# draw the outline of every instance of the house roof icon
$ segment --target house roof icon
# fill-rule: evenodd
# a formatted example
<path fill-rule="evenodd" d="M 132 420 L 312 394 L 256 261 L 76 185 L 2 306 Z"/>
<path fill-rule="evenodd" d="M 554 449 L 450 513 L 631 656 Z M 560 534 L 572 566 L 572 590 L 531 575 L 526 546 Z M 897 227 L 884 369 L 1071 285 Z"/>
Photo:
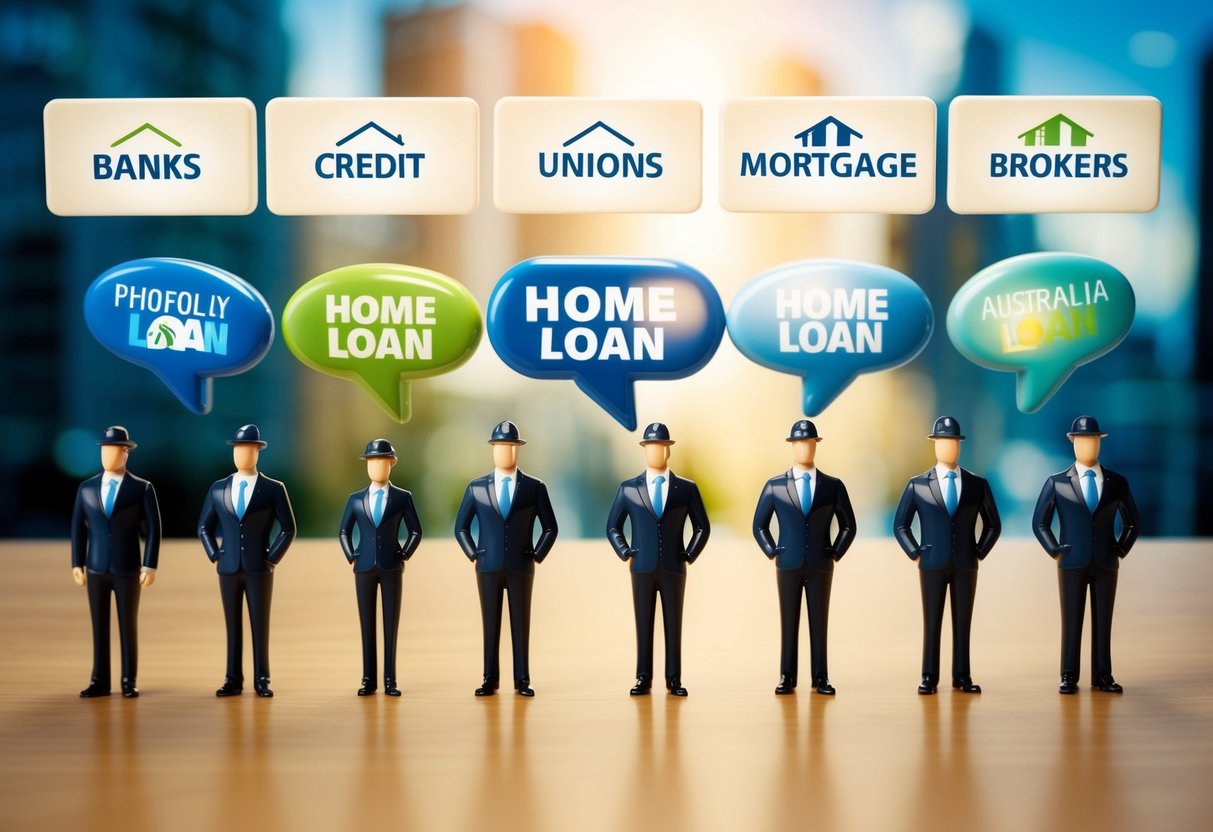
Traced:
<path fill-rule="evenodd" d="M 615 129 L 600 119 L 588 127 L 562 143 L 562 147 L 568 147 L 593 132 L 600 129 L 605 131 L 629 146 L 635 146 L 635 142 Z"/>
<path fill-rule="evenodd" d="M 828 129 L 832 124 L 835 129 L 835 145 L 841 147 L 849 146 L 852 137 L 863 139 L 863 135 L 833 116 L 828 116 L 794 136 L 805 148 L 811 144 L 814 148 L 828 145 Z"/>
<path fill-rule="evenodd" d="M 1024 139 L 1024 146 L 1062 146 L 1061 136 L 1063 124 L 1069 128 L 1069 146 L 1076 147 L 1086 146 L 1087 140 L 1093 133 L 1075 122 L 1063 114 L 1059 113 L 1022 133 L 1017 138 Z"/>
<path fill-rule="evenodd" d="M 402 134 L 393 134 L 372 120 L 353 131 L 336 142 L 336 146 L 340 147 L 349 142 L 363 133 L 369 130 L 373 130 L 398 145 L 403 147 L 404 143 Z"/>

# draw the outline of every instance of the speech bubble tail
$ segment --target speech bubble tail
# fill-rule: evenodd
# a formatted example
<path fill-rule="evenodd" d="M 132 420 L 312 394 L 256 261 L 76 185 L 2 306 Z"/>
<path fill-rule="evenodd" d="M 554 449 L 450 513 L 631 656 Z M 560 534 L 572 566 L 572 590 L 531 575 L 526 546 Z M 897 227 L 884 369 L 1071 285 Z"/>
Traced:
<path fill-rule="evenodd" d="M 583 377 L 575 379 L 576 386 L 629 431 L 635 430 L 637 426 L 633 384 L 627 377 L 619 379 L 617 384 L 592 383 Z"/>
<path fill-rule="evenodd" d="M 406 377 L 396 374 L 384 374 L 380 376 L 358 376 L 356 380 L 371 396 L 384 411 L 399 423 L 406 423 L 411 417 L 411 386 Z"/>
<path fill-rule="evenodd" d="M 1019 410 L 1027 414 L 1036 413 L 1060 389 L 1073 372 L 1073 368 L 1067 368 L 1062 374 L 1056 375 L 1037 369 L 1021 369 L 1016 375 L 1016 402 Z"/>
<path fill-rule="evenodd" d="M 818 372 L 811 377 L 804 377 L 803 382 L 803 398 L 802 407 L 805 417 L 815 417 L 821 414 L 849 385 L 855 378 L 855 374 L 846 374 L 836 375 Z"/>
<path fill-rule="evenodd" d="M 197 415 L 207 415 L 213 407 L 213 379 L 209 376 L 204 376 L 192 374 L 172 374 L 156 370 L 154 372 L 185 407 Z"/>

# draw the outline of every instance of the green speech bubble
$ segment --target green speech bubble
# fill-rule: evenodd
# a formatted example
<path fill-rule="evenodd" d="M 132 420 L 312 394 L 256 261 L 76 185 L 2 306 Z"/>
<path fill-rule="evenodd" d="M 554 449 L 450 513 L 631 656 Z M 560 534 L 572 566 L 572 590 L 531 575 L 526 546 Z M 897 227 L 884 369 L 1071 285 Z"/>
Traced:
<path fill-rule="evenodd" d="M 973 362 L 992 369 L 1017 372 L 1017 406 L 1023 413 L 1037 412 L 1079 366 L 1094 360 L 1113 350 L 1128 333 L 1135 315 L 1135 295 L 1126 277 L 1111 265 L 1087 256 L 1068 253 L 1037 253 L 1008 258 L 984 269 L 966 282 L 956 294 L 947 313 L 946 330 L 956 349 Z"/>
<path fill-rule="evenodd" d="M 478 346 L 482 329 L 481 312 L 474 298 L 462 284 L 441 273 L 406 265 L 390 264 L 364 264 L 341 267 L 313 278 L 292 296 L 282 314 L 283 337 L 290 350 L 301 362 L 315 370 L 357 382 L 390 415 L 403 424 L 411 415 L 410 380 L 446 373 L 467 361 Z"/>

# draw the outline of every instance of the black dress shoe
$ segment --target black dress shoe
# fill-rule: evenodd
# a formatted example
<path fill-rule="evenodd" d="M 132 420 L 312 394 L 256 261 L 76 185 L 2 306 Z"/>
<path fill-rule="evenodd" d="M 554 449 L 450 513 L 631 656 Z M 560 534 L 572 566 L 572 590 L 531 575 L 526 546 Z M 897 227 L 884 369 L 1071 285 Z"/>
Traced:
<path fill-rule="evenodd" d="M 268 677 L 257 679 L 254 685 L 256 695 L 260 697 L 269 698 L 274 696 L 273 691 L 269 688 L 270 680 Z"/>
<path fill-rule="evenodd" d="M 515 688 L 518 694 L 525 697 L 534 697 L 535 693 L 533 689 L 530 686 L 529 679 L 523 679 L 515 682 Z"/>
<path fill-rule="evenodd" d="M 775 695 L 788 695 L 795 693 L 796 684 L 795 680 L 786 674 L 781 676 L 780 682 L 775 689 Z"/>
<path fill-rule="evenodd" d="M 937 691 L 937 686 L 935 682 L 926 677 L 924 677 L 917 690 L 920 695 L 934 695 Z"/>
<path fill-rule="evenodd" d="M 953 680 L 952 685 L 953 688 L 963 693 L 981 694 L 981 686 L 973 682 L 971 678 L 967 677 L 961 677 Z"/>
<path fill-rule="evenodd" d="M 375 683 L 369 678 L 363 678 L 361 686 L 357 692 L 357 696 L 364 696 L 373 695 L 376 691 L 377 688 Z"/>
<path fill-rule="evenodd" d="M 1092 687 L 1095 690 L 1113 693 L 1123 693 L 1123 687 L 1115 681 L 1111 675 L 1106 674 L 1097 677 L 1093 680 Z"/>
<path fill-rule="evenodd" d="M 815 690 L 818 694 L 831 696 L 836 694 L 836 690 L 830 683 L 827 678 L 823 677 L 814 681 L 814 686 Z"/>
<path fill-rule="evenodd" d="M 1078 694 L 1078 681 L 1077 676 L 1070 674 L 1063 674 L 1058 690 L 1059 694 L 1068 695 Z"/>
<path fill-rule="evenodd" d="M 675 677 L 672 677 L 667 680 L 667 689 L 671 695 L 679 697 L 685 697 L 688 695 L 688 691 L 682 685 L 679 678 Z"/>
<path fill-rule="evenodd" d="M 123 679 L 121 685 L 122 695 L 126 698 L 136 698 L 140 695 L 134 679 Z"/>
<path fill-rule="evenodd" d="M 401 696 L 401 692 L 399 689 L 395 680 L 390 678 L 385 680 L 385 695 L 390 696 L 397 697 Z"/>
<path fill-rule="evenodd" d="M 94 680 L 90 682 L 89 686 L 79 694 L 80 698 L 94 698 L 108 696 L 112 693 L 108 687 L 104 687 Z"/>
<path fill-rule="evenodd" d="M 216 697 L 221 697 L 238 696 L 242 694 L 242 684 L 229 679 L 225 679 L 223 684 L 216 692 Z"/>
<path fill-rule="evenodd" d="M 639 676 L 636 681 L 636 685 L 630 689 L 630 695 L 635 696 L 647 695 L 650 693 L 651 685 L 650 678 L 643 676 Z"/>
<path fill-rule="evenodd" d="M 486 677 L 482 685 L 475 690 L 475 696 L 481 697 L 494 695 L 499 686 L 499 681 Z"/>

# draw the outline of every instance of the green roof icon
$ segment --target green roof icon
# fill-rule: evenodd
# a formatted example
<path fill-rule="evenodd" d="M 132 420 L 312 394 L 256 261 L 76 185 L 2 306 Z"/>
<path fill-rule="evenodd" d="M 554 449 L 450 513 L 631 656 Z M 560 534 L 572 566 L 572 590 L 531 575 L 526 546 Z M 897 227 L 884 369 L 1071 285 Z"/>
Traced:
<path fill-rule="evenodd" d="M 177 147 L 181 147 L 182 143 L 154 126 L 150 123 L 144 123 L 139 127 L 113 142 L 110 146 L 111 148 L 116 147 L 135 137 L 146 130 L 154 133 Z"/>
<path fill-rule="evenodd" d="M 1088 137 L 1093 137 L 1093 133 L 1075 122 L 1063 114 L 1060 113 L 1022 133 L 1017 137 L 1024 140 L 1024 146 L 1062 146 L 1061 136 L 1063 124 L 1069 128 L 1069 147 L 1081 147 L 1086 146 Z"/>

